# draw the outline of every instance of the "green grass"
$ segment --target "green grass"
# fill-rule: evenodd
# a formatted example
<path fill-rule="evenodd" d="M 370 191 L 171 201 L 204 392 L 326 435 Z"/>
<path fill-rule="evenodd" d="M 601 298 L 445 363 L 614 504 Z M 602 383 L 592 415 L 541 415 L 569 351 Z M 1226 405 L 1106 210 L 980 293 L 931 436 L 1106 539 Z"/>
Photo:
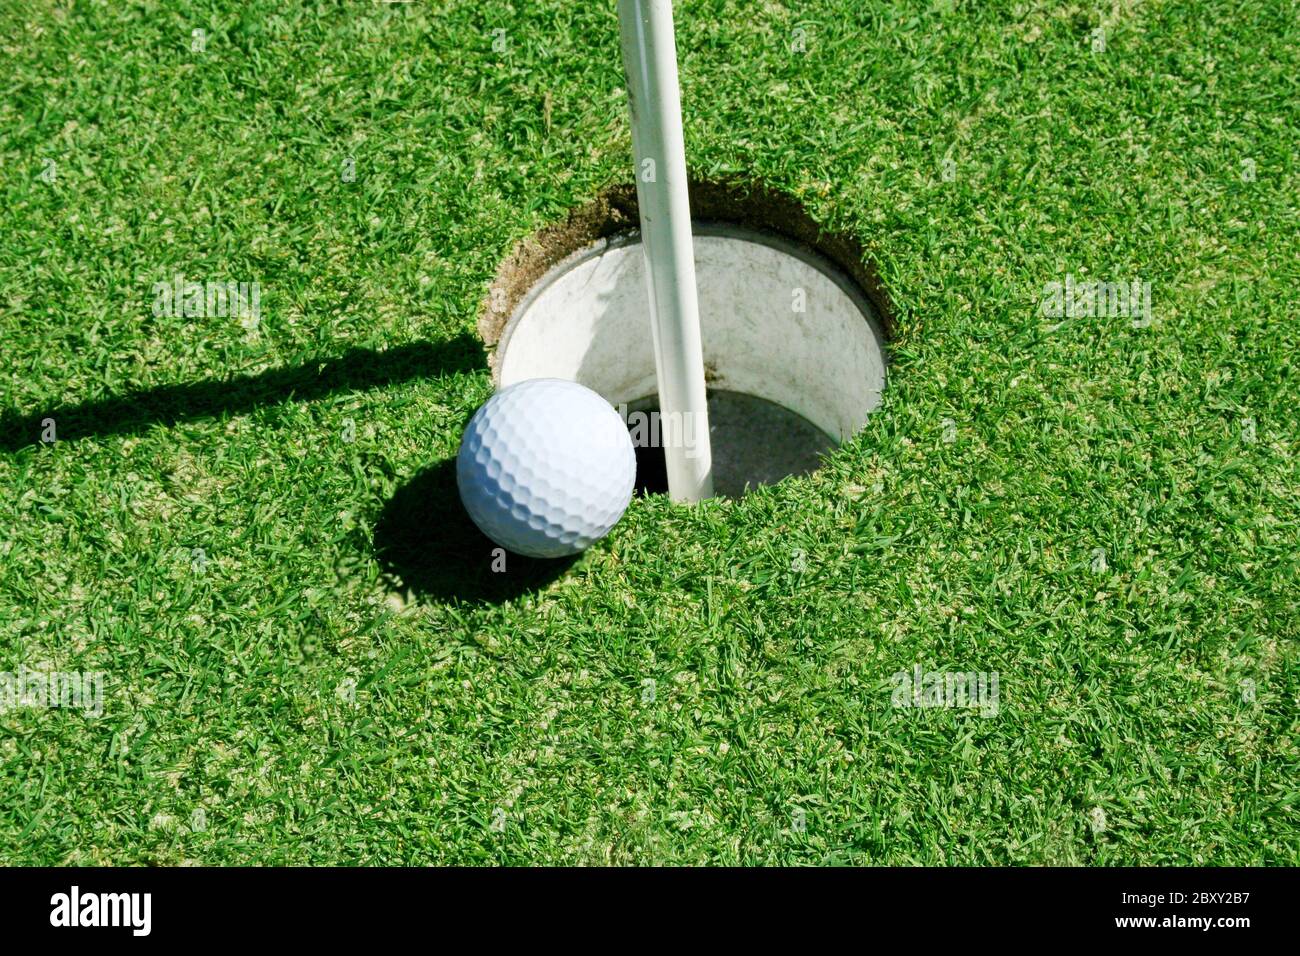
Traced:
<path fill-rule="evenodd" d="M 612 534 L 551 584 L 500 601 L 392 592 L 374 542 L 387 509 L 422 471 L 454 455 L 461 427 L 491 387 L 472 329 L 487 284 L 511 245 L 631 173 L 614 3 L 32 3 L 0 11 L 0 414 L 0 666 L 108 672 L 103 717 L 26 707 L 0 713 L 0 863 L 579 863 L 1300 864 L 1298 344 L 1300 27 L 1288 2 L 1119 3 L 1106 16 L 1105 52 L 1092 52 L 1095 5 L 814 0 L 792 4 L 680 0 L 677 11 L 689 158 L 698 175 L 748 175 L 801 198 L 819 220 L 863 239 L 897 308 L 890 387 L 869 425 L 815 475 L 691 510 L 639 499 Z M 1040 290 L 1067 275 L 1152 282 L 1155 322 L 1041 317 Z M 1000 674 L 999 714 L 891 708 L 891 674 L 917 665 Z M 153 316 L 151 284 L 175 276 L 260 282 L 262 321 Z M 48 413 L 61 440 L 36 444 Z M 789 52 L 794 28 L 806 29 L 807 53 Z"/>

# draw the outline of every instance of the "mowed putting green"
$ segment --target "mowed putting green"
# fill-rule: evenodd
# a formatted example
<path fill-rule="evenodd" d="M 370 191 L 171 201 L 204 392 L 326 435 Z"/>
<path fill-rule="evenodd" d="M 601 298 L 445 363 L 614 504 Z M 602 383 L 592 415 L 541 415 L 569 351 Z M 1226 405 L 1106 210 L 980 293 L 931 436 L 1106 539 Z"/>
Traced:
<path fill-rule="evenodd" d="M 688 0 L 675 5 L 688 157 L 693 176 L 759 182 L 862 245 L 891 301 L 889 385 L 866 427 L 810 474 L 691 509 L 640 496 L 608 537 L 563 567 L 512 559 L 495 574 L 457 503 L 452 463 L 463 426 L 492 389 L 477 323 L 489 284 L 515 245 L 633 175 L 614 3 L 285 4 L 11 4 L 0 17 L 0 710 L 0 864 L 454 863 L 1293 864 L 1300 862 L 1298 385 L 1297 22 L 1288 4 L 1179 2 L 1102 5 L 815 0 L 792 5 Z"/>

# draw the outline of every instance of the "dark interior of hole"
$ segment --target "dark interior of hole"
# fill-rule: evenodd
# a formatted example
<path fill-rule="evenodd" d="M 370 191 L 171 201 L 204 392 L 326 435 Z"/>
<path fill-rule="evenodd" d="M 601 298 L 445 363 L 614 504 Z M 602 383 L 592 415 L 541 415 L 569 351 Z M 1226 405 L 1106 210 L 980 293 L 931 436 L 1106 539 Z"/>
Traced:
<path fill-rule="evenodd" d="M 636 482 L 634 494 L 639 497 L 656 494 L 666 494 L 668 489 L 666 465 L 662 448 L 638 445 L 634 445 L 636 460 Z"/>
<path fill-rule="evenodd" d="M 822 457 L 835 449 L 837 442 L 793 411 L 755 396 L 721 389 L 709 389 L 707 394 L 710 422 L 710 441 L 713 457 L 715 493 L 725 497 L 740 497 L 748 489 L 774 483 L 788 476 L 809 474 L 821 466 Z M 633 435 L 637 466 L 636 496 L 668 493 L 663 444 L 638 441 L 656 432 L 645 427 L 646 420 L 635 415 L 658 415 L 658 398 L 653 396 L 628 404 L 628 432 Z"/>

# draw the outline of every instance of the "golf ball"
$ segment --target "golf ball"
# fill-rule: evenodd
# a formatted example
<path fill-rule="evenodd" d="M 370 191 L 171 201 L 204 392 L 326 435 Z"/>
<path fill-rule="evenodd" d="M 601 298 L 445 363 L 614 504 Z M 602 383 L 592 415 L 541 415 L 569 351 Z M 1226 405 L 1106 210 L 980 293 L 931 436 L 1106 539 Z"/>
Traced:
<path fill-rule="evenodd" d="M 517 382 L 498 391 L 479 408 L 465 430 L 457 460 L 457 481 L 461 499 L 471 519 L 487 537 L 514 553 L 550 559 L 578 553 L 606 534 L 623 515 L 632 497 L 636 470 L 635 452 L 624 420 L 606 400 L 583 385 L 566 380 L 542 378 Z"/>

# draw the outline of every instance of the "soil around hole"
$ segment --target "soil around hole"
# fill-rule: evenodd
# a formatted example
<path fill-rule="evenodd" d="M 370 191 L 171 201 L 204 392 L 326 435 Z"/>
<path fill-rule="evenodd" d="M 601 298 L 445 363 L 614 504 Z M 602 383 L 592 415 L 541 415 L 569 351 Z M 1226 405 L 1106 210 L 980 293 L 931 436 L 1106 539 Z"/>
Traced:
<path fill-rule="evenodd" d="M 868 261 L 862 244 L 848 233 L 829 231 L 816 222 L 796 199 L 763 184 L 739 179 L 692 180 L 688 186 L 693 220 L 734 224 L 773 234 L 808 247 L 830 260 L 861 288 L 873 306 L 888 337 L 892 332 L 892 309 L 873 262 Z M 489 362 L 494 378 L 499 374 L 495 349 L 520 302 L 551 268 L 599 240 L 639 229 L 639 218 L 635 184 L 611 185 L 592 201 L 573 210 L 563 222 L 552 224 L 517 244 L 503 262 L 479 309 L 478 330 L 490 353 Z"/>

